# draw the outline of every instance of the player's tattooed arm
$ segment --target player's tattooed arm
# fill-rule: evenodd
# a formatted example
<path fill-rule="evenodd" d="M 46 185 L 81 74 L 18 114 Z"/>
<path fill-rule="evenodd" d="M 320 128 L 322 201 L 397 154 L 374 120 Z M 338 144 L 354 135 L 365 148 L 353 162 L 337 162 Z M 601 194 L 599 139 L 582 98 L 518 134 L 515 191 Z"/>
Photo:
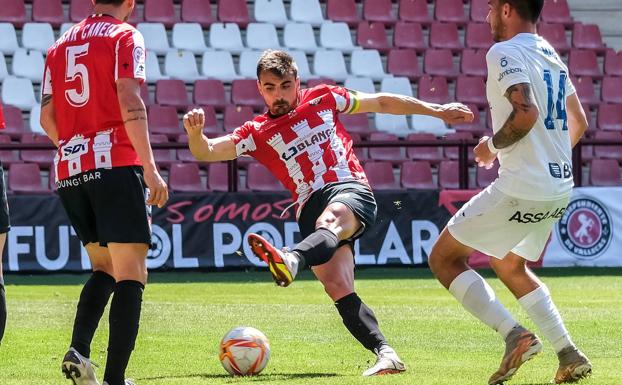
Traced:
<path fill-rule="evenodd" d="M 529 83 L 521 83 L 510 86 L 506 91 L 505 96 L 511 104 L 513 109 L 508 118 L 502 127 L 493 137 L 493 143 L 495 148 L 500 149 L 508 147 L 517 142 L 527 135 L 535 123 L 539 113 L 538 109 L 531 97 L 531 89 Z"/>
<path fill-rule="evenodd" d="M 41 107 L 44 107 L 49 104 L 52 100 L 52 95 L 50 94 L 43 94 L 42 96 L 41 103 Z"/>
<path fill-rule="evenodd" d="M 125 120 L 124 119 L 124 124 L 129 122 L 143 120 L 147 120 L 147 117 L 145 108 L 141 106 L 137 107 L 131 107 L 127 109 L 127 116 Z"/>

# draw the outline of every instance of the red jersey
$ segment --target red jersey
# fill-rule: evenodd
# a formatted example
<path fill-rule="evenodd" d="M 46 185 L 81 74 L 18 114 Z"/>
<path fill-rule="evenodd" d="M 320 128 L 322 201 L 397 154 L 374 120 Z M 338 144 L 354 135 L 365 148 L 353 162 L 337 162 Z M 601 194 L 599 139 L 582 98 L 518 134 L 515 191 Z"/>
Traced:
<path fill-rule="evenodd" d="M 2 105 L 0 103 L 0 129 L 4 129 L 5 127 L 5 123 L 3 115 Z"/>
<path fill-rule="evenodd" d="M 299 91 L 297 107 L 287 114 L 274 119 L 265 113 L 242 125 L 230 135 L 236 145 L 237 156 L 246 154 L 252 156 L 269 169 L 292 194 L 294 202 L 298 204 L 297 216 L 311 194 L 331 182 L 358 181 L 368 184 L 364 171 L 352 148 L 352 140 L 337 116 L 342 112 L 348 113 L 356 109 L 358 102 L 354 93 L 344 88 L 322 85 L 309 89 Z"/>
<path fill-rule="evenodd" d="M 109 15 L 92 15 L 66 31 L 48 51 L 45 67 L 42 93 L 52 95 L 59 138 L 59 147 L 55 162 L 57 181 L 92 169 L 139 165 L 140 161 L 127 135 L 121 115 L 116 88 L 116 80 L 120 78 L 133 78 L 143 82 L 145 78 L 145 52 L 143 36 L 135 28 Z"/>

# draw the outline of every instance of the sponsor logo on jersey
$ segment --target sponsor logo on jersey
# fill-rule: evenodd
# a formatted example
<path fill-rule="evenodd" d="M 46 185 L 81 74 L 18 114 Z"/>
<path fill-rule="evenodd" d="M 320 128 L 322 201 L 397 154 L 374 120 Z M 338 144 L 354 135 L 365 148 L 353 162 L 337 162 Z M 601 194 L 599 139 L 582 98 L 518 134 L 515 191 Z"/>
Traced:
<path fill-rule="evenodd" d="M 313 134 L 304 138 L 299 141 L 293 146 L 289 147 L 285 152 L 281 154 L 281 158 L 286 161 L 290 160 L 293 157 L 300 153 L 305 151 L 307 148 L 317 144 L 322 143 L 329 139 L 331 136 L 331 132 L 333 129 L 332 127 L 327 129 Z"/>
<path fill-rule="evenodd" d="M 79 158 L 88 152 L 88 143 L 91 140 L 80 135 L 76 135 L 66 144 L 61 147 L 61 161 L 70 160 Z"/>
<path fill-rule="evenodd" d="M 508 62 L 506 57 L 502 57 L 504 58 L 501 58 L 500 63 L 501 67 L 504 68 L 508 65 Z"/>
<path fill-rule="evenodd" d="M 498 81 L 501 81 L 505 76 L 516 73 L 520 73 L 523 72 L 521 68 L 508 68 L 508 69 L 499 74 Z"/>
<path fill-rule="evenodd" d="M 604 205 L 593 198 L 580 197 L 571 201 L 557 226 L 557 233 L 561 243 L 565 249 L 578 259 L 587 260 L 595 259 L 601 255 L 609 246 L 613 237 L 612 234 L 611 218 Z"/>
<path fill-rule="evenodd" d="M 522 224 L 534 224 L 550 218 L 557 219 L 561 218 L 565 211 L 565 208 L 561 207 L 556 209 L 552 211 L 540 212 L 525 212 L 517 211 L 510 217 L 509 222 L 515 221 Z"/>

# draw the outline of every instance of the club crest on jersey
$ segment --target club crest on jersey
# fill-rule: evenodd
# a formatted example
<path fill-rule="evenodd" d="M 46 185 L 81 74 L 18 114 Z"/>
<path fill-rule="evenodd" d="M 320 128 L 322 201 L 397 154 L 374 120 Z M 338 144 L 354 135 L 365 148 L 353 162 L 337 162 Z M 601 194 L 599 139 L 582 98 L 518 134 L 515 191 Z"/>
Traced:
<path fill-rule="evenodd" d="M 586 260 L 597 259 L 609 246 L 612 239 L 612 234 L 611 217 L 603 204 L 593 198 L 580 197 L 571 201 L 568 206 L 566 211 L 557 225 L 557 233 L 561 243 L 568 252 L 577 259 Z"/>

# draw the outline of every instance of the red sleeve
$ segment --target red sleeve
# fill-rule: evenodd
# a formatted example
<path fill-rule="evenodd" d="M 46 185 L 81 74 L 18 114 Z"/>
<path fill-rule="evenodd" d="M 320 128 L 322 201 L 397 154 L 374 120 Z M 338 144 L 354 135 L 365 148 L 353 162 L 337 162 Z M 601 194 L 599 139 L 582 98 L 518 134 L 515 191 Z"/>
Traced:
<path fill-rule="evenodd" d="M 328 86 L 334 99 L 335 99 L 336 107 L 335 107 L 338 112 L 345 113 L 354 113 L 358 110 L 359 102 L 355 91 L 350 90 L 342 87 L 336 86 Z"/>
<path fill-rule="evenodd" d="M 133 29 L 123 33 L 117 42 L 116 51 L 116 74 L 115 79 L 124 78 L 131 78 L 139 80 L 141 84 L 145 79 L 146 70 L 145 67 L 145 48 L 143 36 L 138 30 Z"/>
<path fill-rule="evenodd" d="M 234 132 L 229 135 L 234 142 L 236 146 L 236 152 L 238 157 L 244 155 L 251 155 L 256 149 L 256 147 L 252 133 L 253 128 L 255 123 L 251 121 L 248 121 L 241 126 L 235 129 Z"/>
<path fill-rule="evenodd" d="M 2 106 L 0 103 L 0 129 L 4 129 L 6 127 L 5 124 L 3 113 Z"/>

